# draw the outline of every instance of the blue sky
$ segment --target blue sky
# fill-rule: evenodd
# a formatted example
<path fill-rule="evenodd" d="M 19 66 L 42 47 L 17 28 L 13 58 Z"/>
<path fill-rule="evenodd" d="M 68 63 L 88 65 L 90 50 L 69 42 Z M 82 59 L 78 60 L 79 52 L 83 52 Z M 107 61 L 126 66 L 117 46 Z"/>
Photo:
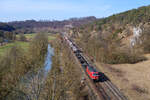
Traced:
<path fill-rule="evenodd" d="M 75 17 L 95 16 L 99 18 L 104 17 L 117 13 L 142 6 L 150 5 L 150 0 L 0 0 L 0 21 L 3 22 L 13 21 L 18 20 L 18 21 L 23 20 L 28 20 L 32 19 L 39 20 L 62 20 L 74 17 Z"/>

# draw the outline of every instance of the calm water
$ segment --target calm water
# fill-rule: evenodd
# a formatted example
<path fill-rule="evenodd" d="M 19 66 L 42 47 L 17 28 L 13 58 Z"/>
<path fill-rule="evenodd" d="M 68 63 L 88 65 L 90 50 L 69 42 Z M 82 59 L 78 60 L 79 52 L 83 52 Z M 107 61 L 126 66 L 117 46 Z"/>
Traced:
<path fill-rule="evenodd" d="M 49 72 L 51 68 L 52 61 L 52 57 L 54 54 L 54 50 L 50 45 L 50 43 L 48 46 L 46 60 L 45 58 L 44 70 L 45 68 L 45 73 Z"/>
<path fill-rule="evenodd" d="M 48 73 L 51 69 L 52 61 L 52 57 L 54 54 L 54 50 L 49 43 L 47 50 L 47 56 L 46 54 L 45 62 L 43 68 L 40 69 L 36 74 L 30 73 L 29 73 L 26 75 L 25 75 L 23 79 L 22 78 L 19 86 L 19 89 L 23 92 L 24 92 L 25 95 L 23 97 L 27 98 L 27 97 L 32 100 L 35 100 L 33 99 L 37 98 L 37 93 L 41 91 L 42 91 L 43 88 L 45 84 L 45 81 L 47 77 Z M 15 99 L 18 100 L 24 100 L 22 99 Z"/>
<path fill-rule="evenodd" d="M 37 76 L 41 77 L 42 79 L 45 78 L 46 78 L 47 74 L 51 69 L 52 61 L 52 57 L 54 54 L 54 49 L 50 46 L 52 45 L 48 44 L 47 52 L 44 64 L 44 66 L 40 69 L 39 70 L 36 74 L 31 72 L 30 72 L 25 75 L 25 79 L 27 79 L 29 81 L 33 78 Z"/>

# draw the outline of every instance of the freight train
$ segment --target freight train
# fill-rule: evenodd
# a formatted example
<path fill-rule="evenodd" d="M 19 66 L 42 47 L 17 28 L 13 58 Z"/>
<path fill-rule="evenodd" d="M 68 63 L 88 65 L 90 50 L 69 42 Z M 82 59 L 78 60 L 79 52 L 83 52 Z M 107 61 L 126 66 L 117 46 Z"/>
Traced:
<path fill-rule="evenodd" d="M 82 51 L 74 44 L 76 43 L 72 43 L 74 42 L 70 40 L 67 36 L 63 36 L 64 39 L 75 54 L 78 59 L 80 62 L 82 66 L 85 70 L 89 77 L 94 81 L 99 80 L 100 76 L 98 71 L 92 66 L 90 64 L 89 65 L 87 61 L 82 54 Z"/>

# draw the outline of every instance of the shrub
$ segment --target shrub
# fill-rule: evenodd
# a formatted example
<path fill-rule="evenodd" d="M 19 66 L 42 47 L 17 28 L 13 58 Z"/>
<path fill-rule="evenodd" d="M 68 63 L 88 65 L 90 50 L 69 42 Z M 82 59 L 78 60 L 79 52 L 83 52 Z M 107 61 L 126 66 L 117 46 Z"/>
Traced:
<path fill-rule="evenodd" d="M 144 88 L 142 88 L 136 85 L 134 85 L 133 84 L 132 89 L 141 94 L 148 94 L 148 91 Z"/>
<path fill-rule="evenodd" d="M 110 54 L 108 54 L 109 56 L 106 55 L 106 59 L 105 63 L 114 64 L 128 63 L 132 64 L 142 61 L 146 60 L 146 58 L 145 57 L 135 53 L 123 51 L 117 51 L 115 52 L 114 52 Z"/>
<path fill-rule="evenodd" d="M 23 35 L 25 34 L 20 34 L 19 36 L 19 40 L 22 41 L 26 41 L 27 40 L 25 36 Z"/>
<path fill-rule="evenodd" d="M 146 60 L 146 58 L 140 54 L 138 53 L 140 52 L 136 52 L 135 53 L 134 48 L 131 52 L 130 48 L 126 48 L 126 50 L 120 50 L 121 41 L 119 40 L 117 34 L 114 39 L 113 34 L 108 36 L 105 38 L 101 36 L 102 37 L 97 37 L 91 38 L 87 40 L 87 36 L 89 38 L 88 34 L 83 34 L 85 35 L 79 42 L 81 43 L 78 43 L 83 49 L 86 53 L 96 60 L 96 61 L 110 64 L 114 64 L 131 63 L 131 64 Z"/>
<path fill-rule="evenodd" d="M 140 38 L 142 42 L 141 47 L 142 47 L 144 52 L 146 53 L 150 53 L 150 29 L 148 28 L 146 28 L 143 33 L 141 37 Z"/>

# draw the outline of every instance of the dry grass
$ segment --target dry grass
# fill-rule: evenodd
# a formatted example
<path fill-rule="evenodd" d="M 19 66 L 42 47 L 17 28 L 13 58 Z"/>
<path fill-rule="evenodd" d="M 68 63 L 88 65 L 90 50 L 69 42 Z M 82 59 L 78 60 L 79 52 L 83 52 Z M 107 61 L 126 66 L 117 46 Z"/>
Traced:
<path fill-rule="evenodd" d="M 148 91 L 147 90 L 136 85 L 131 86 L 134 88 L 132 89 L 141 94 L 148 94 Z"/>
<path fill-rule="evenodd" d="M 110 79 L 125 95 L 130 99 L 128 100 L 150 100 L 150 54 L 146 54 L 148 55 L 144 55 L 149 59 L 147 61 L 139 62 L 141 63 L 131 64 L 123 64 L 111 65 L 107 65 L 96 63 L 97 67 L 98 65 L 100 70 L 101 69 Z"/>

